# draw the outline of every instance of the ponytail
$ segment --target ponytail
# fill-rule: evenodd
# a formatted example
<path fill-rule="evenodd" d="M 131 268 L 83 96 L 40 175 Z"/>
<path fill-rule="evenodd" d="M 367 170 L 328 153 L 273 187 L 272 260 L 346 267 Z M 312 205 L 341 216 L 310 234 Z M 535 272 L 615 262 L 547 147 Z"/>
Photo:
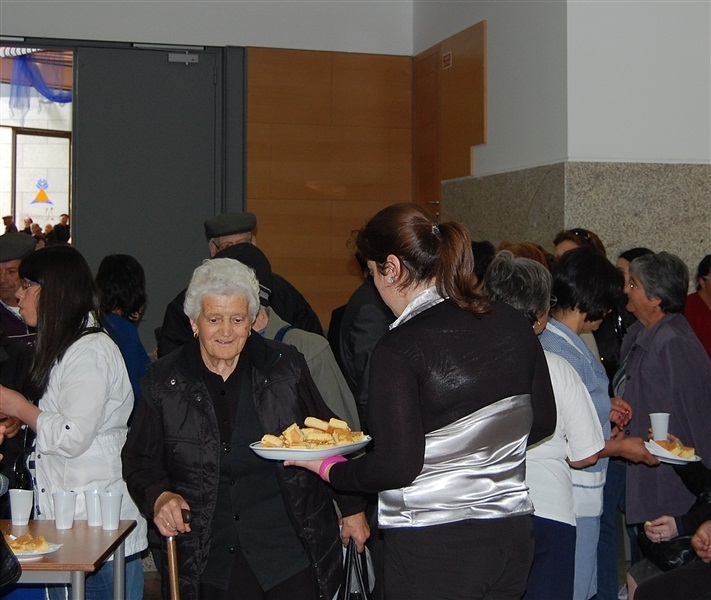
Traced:
<path fill-rule="evenodd" d="M 489 301 L 475 292 L 476 280 L 470 237 L 467 229 L 462 224 L 452 221 L 437 223 L 428 211 L 415 203 L 404 203 L 389 206 L 379 212 L 357 233 L 356 242 L 357 250 L 367 259 L 375 262 L 382 270 L 388 255 L 392 254 L 399 258 L 405 270 L 402 286 L 406 287 L 428 281 L 433 281 L 440 296 L 456 306 L 477 315 L 489 312 Z"/>

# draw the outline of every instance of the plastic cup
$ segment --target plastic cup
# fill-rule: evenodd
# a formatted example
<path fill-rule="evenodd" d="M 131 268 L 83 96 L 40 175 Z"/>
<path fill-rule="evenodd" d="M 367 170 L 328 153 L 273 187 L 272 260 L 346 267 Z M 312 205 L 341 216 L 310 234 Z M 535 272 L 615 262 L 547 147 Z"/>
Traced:
<path fill-rule="evenodd" d="M 76 492 L 70 491 L 59 491 L 52 494 L 54 503 L 55 525 L 56 529 L 71 529 L 73 526 L 76 504 Z"/>
<path fill-rule="evenodd" d="M 653 440 L 667 440 L 670 413 L 651 413 L 649 415 L 651 424 Z"/>
<path fill-rule="evenodd" d="M 86 505 L 87 521 L 88 526 L 102 526 L 102 520 L 99 490 L 94 489 L 92 490 L 86 490 L 84 493 Z"/>
<path fill-rule="evenodd" d="M 33 491 L 20 489 L 9 489 L 12 525 L 19 526 L 24 526 L 28 525 L 29 520 L 33 505 Z"/>
<path fill-rule="evenodd" d="M 118 529 L 120 518 L 120 513 L 122 496 L 121 492 L 105 490 L 99 493 L 100 499 L 102 522 L 102 529 L 107 530 L 114 530 Z"/>

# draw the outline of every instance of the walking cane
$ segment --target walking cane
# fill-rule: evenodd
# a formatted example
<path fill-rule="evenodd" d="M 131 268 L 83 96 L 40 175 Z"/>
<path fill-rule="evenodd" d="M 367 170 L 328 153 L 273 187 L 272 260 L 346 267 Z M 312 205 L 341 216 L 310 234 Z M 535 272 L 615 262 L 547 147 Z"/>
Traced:
<path fill-rule="evenodd" d="M 177 558 L 177 551 L 175 537 L 177 536 L 169 536 L 166 538 L 167 542 L 168 566 L 169 582 L 170 596 L 171 600 L 180 600 L 179 578 Z M 191 512 L 185 509 L 182 509 L 182 517 L 184 523 L 191 523 Z"/>

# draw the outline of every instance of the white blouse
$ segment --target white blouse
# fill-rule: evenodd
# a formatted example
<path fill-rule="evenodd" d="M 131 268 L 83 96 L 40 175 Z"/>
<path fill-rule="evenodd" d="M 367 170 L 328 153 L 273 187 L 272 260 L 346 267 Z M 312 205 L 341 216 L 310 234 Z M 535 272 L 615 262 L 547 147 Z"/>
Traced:
<path fill-rule="evenodd" d="M 137 527 L 127 538 L 125 555 L 129 556 L 147 548 L 147 525 L 130 496 L 122 476 L 121 452 L 127 436 L 127 421 L 133 407 L 133 392 L 120 351 L 107 334 L 102 332 L 84 335 L 68 348 L 64 356 L 52 368 L 47 389 L 39 402 L 40 413 L 38 417 L 35 450 L 36 485 L 35 498 L 38 519 L 54 519 L 52 492 L 73 490 L 77 492 L 76 519 L 86 519 L 86 506 L 83 491 L 91 489 L 122 491 L 121 519 L 137 520 Z"/>

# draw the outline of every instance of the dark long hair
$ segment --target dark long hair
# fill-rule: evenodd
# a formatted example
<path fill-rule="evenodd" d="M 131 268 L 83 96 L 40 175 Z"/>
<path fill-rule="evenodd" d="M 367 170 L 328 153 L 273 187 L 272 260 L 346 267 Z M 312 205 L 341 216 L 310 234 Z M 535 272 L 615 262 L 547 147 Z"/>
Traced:
<path fill-rule="evenodd" d="M 404 266 L 405 276 L 401 285 L 405 287 L 432 280 L 439 294 L 449 302 L 474 314 L 486 314 L 489 310 L 489 301 L 474 291 L 476 284 L 470 234 L 464 225 L 452 221 L 437 223 L 431 214 L 422 207 L 413 203 L 403 203 L 389 206 L 377 213 L 358 233 L 356 239 L 357 250 L 368 260 L 375 262 L 380 273 L 384 273 L 387 255 L 397 256 Z"/>
<path fill-rule="evenodd" d="M 579 247 L 563 254 L 553 268 L 553 282 L 552 293 L 557 299 L 556 308 L 574 310 L 576 308 L 587 315 L 586 320 L 590 322 L 601 319 L 616 306 L 623 293 L 624 279 L 622 273 L 603 256 L 590 247 Z"/>
<path fill-rule="evenodd" d="M 50 373 L 55 363 L 61 360 L 69 346 L 86 333 L 100 331 L 98 327 L 88 327 L 91 316 L 98 324 L 98 295 L 90 269 L 84 257 L 75 249 L 69 246 L 50 246 L 32 253 L 22 260 L 19 270 L 20 277 L 38 283 L 40 287 L 37 309 L 37 339 L 34 359 L 27 387 L 28 397 L 36 402 L 46 391 Z"/>
<path fill-rule="evenodd" d="M 102 313 L 107 314 L 117 310 L 127 319 L 131 319 L 133 315 L 142 312 L 145 307 L 147 299 L 145 288 L 146 282 L 144 269 L 138 261 L 133 256 L 122 254 L 114 254 L 104 257 L 99 266 L 96 277 L 96 281 L 100 294 L 100 309 Z"/>

